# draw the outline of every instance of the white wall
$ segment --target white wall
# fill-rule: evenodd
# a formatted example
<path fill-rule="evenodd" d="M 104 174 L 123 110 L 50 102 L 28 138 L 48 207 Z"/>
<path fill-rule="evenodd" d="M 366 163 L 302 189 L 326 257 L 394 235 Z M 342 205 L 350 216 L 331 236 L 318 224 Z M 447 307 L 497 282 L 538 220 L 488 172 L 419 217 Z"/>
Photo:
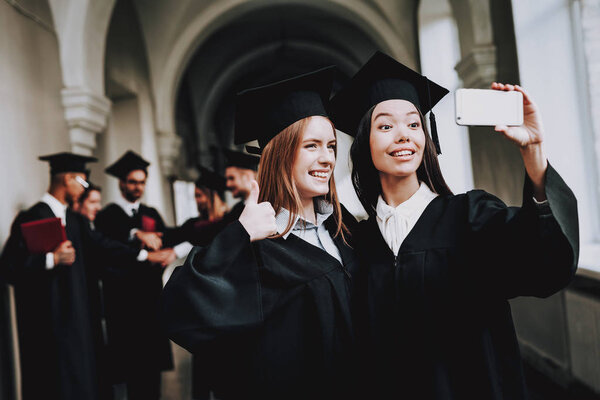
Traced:
<path fill-rule="evenodd" d="M 526 88 L 538 104 L 543 118 L 546 136 L 545 143 L 549 160 L 573 190 L 578 199 L 581 248 L 580 268 L 586 268 L 600 270 L 600 261 L 598 249 L 598 198 L 595 183 L 598 177 L 595 160 L 593 135 L 589 123 L 590 118 L 586 106 L 586 93 L 580 90 L 585 87 L 586 79 L 580 68 L 582 61 L 579 49 L 581 45 L 574 33 L 579 28 L 573 26 L 569 0 L 547 0 L 543 2 L 532 0 L 519 0 L 512 3 L 520 74 L 522 86 Z"/>
<path fill-rule="evenodd" d="M 0 106 L 0 157 L 2 169 L 0 176 L 0 189 L 3 193 L 0 205 L 0 241 L 3 245 L 7 238 L 11 223 L 18 210 L 29 207 L 40 198 L 48 186 L 49 174 L 48 164 L 37 160 L 38 155 L 70 150 L 67 128 L 64 120 L 60 94 L 62 84 L 57 39 L 52 31 L 17 11 L 3 0 L 0 4 Z"/>

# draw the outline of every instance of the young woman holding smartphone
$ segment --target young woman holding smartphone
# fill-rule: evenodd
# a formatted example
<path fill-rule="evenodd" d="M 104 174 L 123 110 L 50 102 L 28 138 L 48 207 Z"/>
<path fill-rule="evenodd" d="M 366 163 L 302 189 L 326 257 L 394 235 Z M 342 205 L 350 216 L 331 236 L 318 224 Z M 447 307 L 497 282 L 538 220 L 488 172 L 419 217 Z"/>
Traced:
<path fill-rule="evenodd" d="M 356 137 L 351 149 L 353 184 L 369 216 L 353 233 L 355 249 L 365 269 L 356 279 L 359 287 L 360 340 L 364 355 L 364 373 L 367 389 L 373 398 L 440 399 L 525 399 L 526 394 L 519 352 L 508 299 L 518 296 L 546 297 L 565 287 L 574 275 L 578 257 L 578 223 L 575 197 L 546 159 L 543 149 L 544 133 L 538 109 L 524 90 L 517 86 L 494 83 L 491 89 L 523 92 L 524 124 L 519 127 L 496 126 L 496 130 L 519 147 L 526 171 L 522 208 L 508 207 L 498 198 L 479 189 L 454 196 L 444 181 L 437 159 L 439 145 L 434 121 L 430 138 L 423 117 L 448 91 L 382 53 L 376 53 L 331 101 L 330 115 L 337 128 Z"/>

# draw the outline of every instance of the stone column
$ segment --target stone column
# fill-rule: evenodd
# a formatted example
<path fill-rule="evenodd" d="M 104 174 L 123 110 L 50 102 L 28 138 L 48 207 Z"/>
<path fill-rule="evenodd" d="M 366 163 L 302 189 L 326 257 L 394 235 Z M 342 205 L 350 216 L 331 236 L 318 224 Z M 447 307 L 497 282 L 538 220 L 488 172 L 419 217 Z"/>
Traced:
<path fill-rule="evenodd" d="M 454 68 L 463 82 L 463 86 L 469 88 L 484 88 L 488 89 L 491 82 L 495 81 L 497 76 L 496 57 L 496 47 L 491 43 L 486 45 L 476 45 L 470 49 L 462 59 Z"/>
<path fill-rule="evenodd" d="M 92 155 L 96 145 L 96 135 L 101 133 L 105 130 L 107 123 L 107 118 L 110 112 L 111 102 L 107 97 L 93 93 L 85 88 L 75 87 L 69 87 L 62 90 L 62 95 L 63 105 L 65 109 L 65 118 L 68 125 L 71 147 L 72 152 L 84 155 Z"/>
<path fill-rule="evenodd" d="M 157 138 L 158 152 L 162 175 L 167 178 L 177 175 L 178 169 L 177 159 L 181 157 L 181 145 L 182 141 L 180 137 L 175 134 L 167 132 L 158 132 Z"/>

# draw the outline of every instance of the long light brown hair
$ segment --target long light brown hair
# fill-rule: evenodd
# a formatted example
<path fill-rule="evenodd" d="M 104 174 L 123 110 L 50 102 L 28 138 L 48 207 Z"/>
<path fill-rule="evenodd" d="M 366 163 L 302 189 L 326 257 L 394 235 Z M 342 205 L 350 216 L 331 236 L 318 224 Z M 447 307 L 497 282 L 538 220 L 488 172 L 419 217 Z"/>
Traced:
<path fill-rule="evenodd" d="M 263 149 L 258 171 L 258 184 L 260 189 L 259 202 L 269 201 L 276 212 L 283 208 L 288 209 L 290 215 L 286 229 L 280 234 L 273 236 L 275 238 L 282 237 L 293 228 L 295 216 L 300 214 L 302 209 L 302 202 L 293 177 L 293 166 L 307 125 L 311 117 L 307 117 L 290 125 L 273 138 Z M 342 213 L 336 190 L 333 173 L 329 181 L 329 192 L 322 198 L 333 205 L 333 213 L 336 225 L 336 231 L 334 237 L 341 234 L 343 238 L 348 231 L 342 220 Z M 328 119 L 331 125 L 334 136 L 337 136 L 332 122 Z"/>

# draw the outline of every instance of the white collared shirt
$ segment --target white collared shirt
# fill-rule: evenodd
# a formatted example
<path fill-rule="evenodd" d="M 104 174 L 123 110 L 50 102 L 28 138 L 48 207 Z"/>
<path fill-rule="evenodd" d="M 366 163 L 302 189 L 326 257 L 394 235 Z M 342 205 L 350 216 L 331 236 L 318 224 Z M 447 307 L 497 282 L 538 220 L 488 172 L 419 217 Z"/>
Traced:
<path fill-rule="evenodd" d="M 67 205 L 62 203 L 57 199 L 49 193 L 45 193 L 42 197 L 40 201 L 48 205 L 55 216 L 56 217 L 60 218 L 63 226 L 66 226 L 66 213 Z M 46 261 L 45 266 L 48 270 L 54 268 L 54 253 L 50 252 L 46 254 Z"/>
<path fill-rule="evenodd" d="M 316 225 L 296 215 L 291 230 L 282 236 L 284 240 L 288 238 L 290 233 L 325 251 L 342 263 L 341 255 L 331 236 L 325 227 L 323 222 L 333 214 L 333 206 L 324 200 L 318 200 L 315 205 L 316 221 Z M 288 224 L 290 213 L 287 209 L 281 208 L 276 217 L 277 234 L 283 233 Z"/>
<path fill-rule="evenodd" d="M 135 213 L 139 212 L 140 202 L 138 199 L 136 202 L 130 202 L 123 197 L 121 195 L 115 202 L 116 204 L 120 206 L 129 217 L 133 217 L 134 215 L 134 211 L 135 209 Z"/>
<path fill-rule="evenodd" d="M 49 193 L 45 193 L 40 201 L 48 205 L 55 216 L 61 219 L 62 225 L 66 227 L 66 214 L 67 204 L 63 204 L 57 199 Z"/>
<path fill-rule="evenodd" d="M 387 204 L 380 194 L 376 208 L 376 219 L 380 230 L 384 239 L 394 254 L 397 254 L 401 245 L 424 211 L 431 201 L 439 195 L 430 190 L 430 189 L 425 183 L 421 182 L 418 190 L 408 199 L 394 208 Z"/>

